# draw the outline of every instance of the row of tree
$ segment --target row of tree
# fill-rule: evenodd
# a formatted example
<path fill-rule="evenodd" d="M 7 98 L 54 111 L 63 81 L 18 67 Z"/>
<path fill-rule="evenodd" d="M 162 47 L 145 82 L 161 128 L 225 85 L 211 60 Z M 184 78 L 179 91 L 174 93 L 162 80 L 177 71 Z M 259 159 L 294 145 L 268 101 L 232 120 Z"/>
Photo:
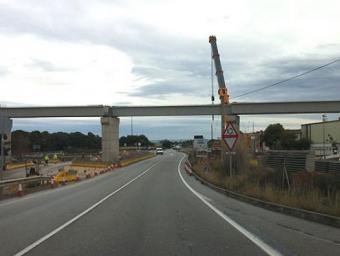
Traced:
<path fill-rule="evenodd" d="M 119 142 L 120 146 L 125 146 L 129 147 L 138 146 L 145 147 L 154 146 L 154 143 L 150 142 L 148 138 L 144 135 L 127 135 L 129 136 L 124 136 L 120 137 Z"/>
<path fill-rule="evenodd" d="M 50 133 L 46 131 L 42 132 L 38 131 L 28 132 L 20 130 L 12 131 L 11 144 L 12 155 L 20 155 L 37 151 L 68 151 L 89 150 L 101 150 L 101 137 L 90 132 L 88 134 L 84 134 L 79 132 L 70 133 L 60 132 L 54 133 Z"/>
<path fill-rule="evenodd" d="M 28 132 L 20 130 L 12 131 L 11 146 L 12 155 L 21 155 L 33 152 L 64 151 L 70 152 L 99 151 L 101 150 L 101 137 L 90 132 L 85 134 L 79 132 L 69 133 L 62 132 L 50 133 L 46 131 L 42 132 L 38 131 Z M 120 136 L 119 142 L 120 146 L 138 146 L 140 142 L 141 147 L 155 146 L 145 135 Z"/>
<path fill-rule="evenodd" d="M 176 141 L 165 139 L 166 140 L 161 140 L 160 143 L 161 146 L 166 149 L 167 148 L 173 148 L 171 147 L 178 145 L 182 145 L 180 146 L 184 148 L 188 148 L 192 147 L 193 140 L 184 140 Z"/>
<path fill-rule="evenodd" d="M 50 133 L 46 131 L 42 132 L 38 131 L 28 132 L 20 130 L 12 131 L 12 155 L 20 155 L 36 151 L 40 151 L 44 152 L 49 151 L 85 151 L 89 150 L 94 151 L 99 151 L 101 148 L 101 137 L 90 132 L 87 135 L 79 132 L 69 133 L 62 132 Z M 262 142 L 263 140 L 270 149 L 284 149 L 288 150 L 293 149 L 309 149 L 310 145 L 309 141 L 305 139 L 297 138 L 296 133 L 290 130 L 285 130 L 281 124 L 270 124 L 265 130 L 262 137 Z M 156 146 L 144 135 L 129 135 L 120 137 L 119 142 L 120 146 L 139 146 L 143 147 Z M 159 142 L 163 148 L 170 148 L 176 145 L 181 144 L 183 147 L 192 146 L 192 140 L 182 141 L 177 141 L 163 140 Z"/>

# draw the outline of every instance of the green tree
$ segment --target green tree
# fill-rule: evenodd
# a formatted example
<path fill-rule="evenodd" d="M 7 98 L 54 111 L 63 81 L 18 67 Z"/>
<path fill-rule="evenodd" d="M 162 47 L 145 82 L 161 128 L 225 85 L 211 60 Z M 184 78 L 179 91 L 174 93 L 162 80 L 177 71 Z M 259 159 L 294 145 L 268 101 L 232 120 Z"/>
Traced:
<path fill-rule="evenodd" d="M 296 139 L 296 133 L 293 132 L 288 130 L 284 130 L 281 135 L 280 142 L 280 144 L 281 148 L 286 150 L 295 149 Z"/>
<path fill-rule="evenodd" d="M 171 148 L 173 146 L 173 142 L 172 142 L 169 140 L 161 140 L 160 142 L 163 148 Z"/>
<path fill-rule="evenodd" d="M 148 138 L 144 135 L 129 135 L 127 136 L 122 136 L 119 140 L 119 142 L 120 146 L 124 146 L 125 144 L 130 147 L 139 145 L 137 144 L 140 143 L 142 147 L 152 146 L 153 144 L 154 143 L 150 142 Z"/>
<path fill-rule="evenodd" d="M 277 123 L 278 124 L 272 124 L 267 127 L 264 132 L 263 135 L 262 139 L 270 149 L 274 149 L 295 150 L 306 150 L 310 148 L 310 143 L 311 142 L 306 139 L 302 138 L 297 140 L 297 136 L 295 132 L 296 131 L 289 130 L 285 130 L 282 125 Z"/>
<path fill-rule="evenodd" d="M 308 139 L 304 138 L 302 138 L 294 142 L 294 146 L 293 149 L 300 150 L 306 150 L 310 149 L 310 145 L 311 143 Z"/>
<path fill-rule="evenodd" d="M 263 136 L 263 140 L 268 147 L 272 149 L 280 149 L 281 147 L 281 139 L 283 135 L 284 131 L 284 129 L 282 125 L 278 123 L 274 124 L 270 124 L 265 130 Z"/>
<path fill-rule="evenodd" d="M 89 132 L 87 135 L 79 132 L 71 133 L 60 132 L 54 133 L 34 131 L 30 133 L 22 131 L 13 131 L 12 134 L 12 151 L 13 155 L 18 155 L 31 152 L 33 148 L 33 145 L 40 145 L 40 151 L 56 151 L 65 150 L 80 151 L 89 150 L 91 151 L 96 150 L 100 150 L 101 146 L 101 137 Z"/>
<path fill-rule="evenodd" d="M 21 130 L 15 130 L 17 131 L 13 131 L 11 135 L 11 148 L 12 154 L 17 156 L 22 157 L 24 153 L 25 154 L 30 153 L 32 148 L 32 145 L 29 138 L 29 133 Z"/>

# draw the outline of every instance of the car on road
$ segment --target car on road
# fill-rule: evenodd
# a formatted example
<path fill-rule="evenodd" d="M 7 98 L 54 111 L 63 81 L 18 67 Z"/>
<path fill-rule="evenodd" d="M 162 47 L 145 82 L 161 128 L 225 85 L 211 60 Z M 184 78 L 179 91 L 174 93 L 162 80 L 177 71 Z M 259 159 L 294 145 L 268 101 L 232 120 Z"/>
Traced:
<path fill-rule="evenodd" d="M 163 149 L 161 148 L 156 148 L 156 155 L 163 155 L 164 153 Z"/>

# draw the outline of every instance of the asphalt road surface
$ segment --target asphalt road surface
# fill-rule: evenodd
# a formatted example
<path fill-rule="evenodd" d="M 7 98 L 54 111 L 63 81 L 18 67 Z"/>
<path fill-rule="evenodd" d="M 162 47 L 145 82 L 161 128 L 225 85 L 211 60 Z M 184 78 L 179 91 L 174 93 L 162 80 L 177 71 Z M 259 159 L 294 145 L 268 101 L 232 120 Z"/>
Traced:
<path fill-rule="evenodd" d="M 340 229 L 319 224 L 259 208 L 227 197 L 201 184 L 183 171 L 184 154 L 173 151 L 166 151 L 164 155 L 155 157 L 121 169 L 101 175 L 95 178 L 61 188 L 31 194 L 24 197 L 0 202 L 0 255 L 324 255 L 340 255 Z"/>

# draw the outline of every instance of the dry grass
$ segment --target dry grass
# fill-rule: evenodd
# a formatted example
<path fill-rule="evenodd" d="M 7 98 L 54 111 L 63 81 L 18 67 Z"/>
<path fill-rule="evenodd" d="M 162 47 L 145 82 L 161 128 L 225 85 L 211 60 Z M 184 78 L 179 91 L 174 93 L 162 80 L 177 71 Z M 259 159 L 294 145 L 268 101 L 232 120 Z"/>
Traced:
<path fill-rule="evenodd" d="M 247 171 L 243 171 L 242 174 L 232 177 L 226 176 L 224 172 L 221 169 L 221 164 L 217 161 L 210 163 L 196 163 L 194 166 L 195 171 L 202 177 L 211 183 L 218 186 L 223 187 L 229 190 L 263 200 L 285 205 L 291 207 L 303 209 L 311 211 L 318 212 L 340 217 L 340 190 L 331 197 L 325 196 L 318 188 L 311 188 L 305 189 L 297 188 L 289 190 L 275 187 L 271 182 L 264 182 L 267 173 L 258 169 L 251 172 Z"/>

